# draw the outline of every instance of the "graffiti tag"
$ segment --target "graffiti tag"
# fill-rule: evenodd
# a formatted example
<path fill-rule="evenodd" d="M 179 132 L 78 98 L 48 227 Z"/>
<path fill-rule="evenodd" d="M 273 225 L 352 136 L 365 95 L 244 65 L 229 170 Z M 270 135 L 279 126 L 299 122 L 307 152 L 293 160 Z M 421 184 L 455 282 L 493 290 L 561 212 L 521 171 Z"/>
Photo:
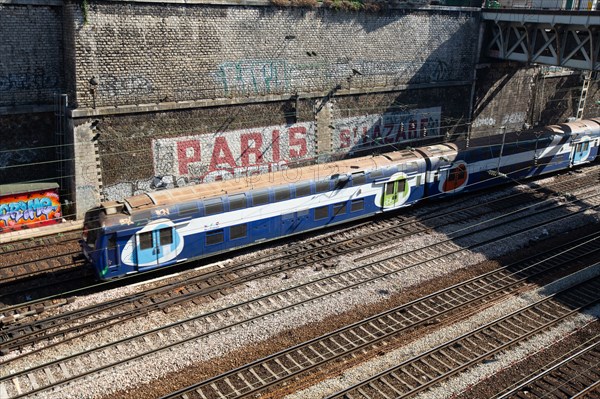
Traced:
<path fill-rule="evenodd" d="M 0 227 L 10 227 L 17 228 L 22 227 L 22 225 L 40 222 L 54 222 L 61 217 L 60 210 L 60 205 L 57 194 L 52 192 L 48 192 L 43 194 L 37 193 L 15 197 L 4 197 L 0 203 Z"/>

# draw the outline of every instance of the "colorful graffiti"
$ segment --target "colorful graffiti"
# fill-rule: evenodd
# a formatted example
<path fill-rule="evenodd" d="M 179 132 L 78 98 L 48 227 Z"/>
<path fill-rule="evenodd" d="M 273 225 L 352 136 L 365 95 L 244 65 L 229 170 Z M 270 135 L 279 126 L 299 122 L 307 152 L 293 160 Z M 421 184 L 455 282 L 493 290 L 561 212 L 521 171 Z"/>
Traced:
<path fill-rule="evenodd" d="M 59 197 L 55 190 L 48 190 L 22 194 L 9 195 L 0 198 L 0 232 L 14 231 L 19 229 L 37 227 L 60 222 L 62 218 Z"/>

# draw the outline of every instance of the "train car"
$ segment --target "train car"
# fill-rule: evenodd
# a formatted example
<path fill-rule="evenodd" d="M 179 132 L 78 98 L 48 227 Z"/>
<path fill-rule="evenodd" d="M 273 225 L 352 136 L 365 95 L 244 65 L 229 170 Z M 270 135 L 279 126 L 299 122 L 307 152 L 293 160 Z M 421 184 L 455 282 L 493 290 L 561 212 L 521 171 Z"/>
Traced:
<path fill-rule="evenodd" d="M 108 279 L 207 256 L 246 246 L 361 218 L 377 213 L 412 205 L 424 197 L 425 160 L 419 152 L 405 150 L 377 156 L 352 159 L 253 176 L 240 180 L 229 180 L 148 193 L 128 198 L 121 203 L 108 203 L 87 212 L 84 223 L 83 253 L 94 267 L 99 278 Z"/>
<path fill-rule="evenodd" d="M 426 194 L 427 198 L 442 197 L 458 193 L 473 191 L 501 184 L 503 178 L 521 179 L 554 172 L 593 161 L 597 157 L 600 138 L 600 118 L 549 126 L 540 131 L 527 133 L 514 133 L 503 136 L 495 136 L 495 142 L 490 142 L 490 137 L 471 140 L 468 147 L 464 147 L 465 143 L 458 149 L 457 154 L 440 153 L 427 147 L 419 149 L 427 161 Z"/>
<path fill-rule="evenodd" d="M 467 149 L 452 142 L 282 171 L 235 180 L 216 182 L 142 194 L 128 198 L 121 202 L 108 202 L 87 212 L 84 222 L 83 253 L 93 266 L 100 279 L 109 279 L 217 254 L 262 242 L 317 229 L 412 205 L 423 199 L 441 197 L 497 185 L 506 181 L 500 177 L 522 178 L 548 173 L 593 161 L 597 155 L 600 136 L 600 118 L 549 127 L 528 137 L 511 137 L 498 143 L 478 146 L 474 141 Z"/>

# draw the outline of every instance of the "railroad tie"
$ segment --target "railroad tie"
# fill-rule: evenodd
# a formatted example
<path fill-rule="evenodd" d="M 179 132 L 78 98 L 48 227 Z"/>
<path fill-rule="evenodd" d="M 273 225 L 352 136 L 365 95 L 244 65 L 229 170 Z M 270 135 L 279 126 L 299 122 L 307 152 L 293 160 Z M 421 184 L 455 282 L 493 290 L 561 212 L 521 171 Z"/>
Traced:
<path fill-rule="evenodd" d="M 0 399 L 7 399 L 9 398 L 8 393 L 6 389 L 6 387 L 4 383 L 0 383 Z"/>
<path fill-rule="evenodd" d="M 44 370 L 45 374 L 52 385 L 56 383 L 56 380 L 54 376 L 49 368 L 45 368 Z"/>
<path fill-rule="evenodd" d="M 64 363 L 59 363 L 59 366 L 62 372 L 66 379 L 68 379 L 72 376 L 71 375 L 68 370 Z"/>

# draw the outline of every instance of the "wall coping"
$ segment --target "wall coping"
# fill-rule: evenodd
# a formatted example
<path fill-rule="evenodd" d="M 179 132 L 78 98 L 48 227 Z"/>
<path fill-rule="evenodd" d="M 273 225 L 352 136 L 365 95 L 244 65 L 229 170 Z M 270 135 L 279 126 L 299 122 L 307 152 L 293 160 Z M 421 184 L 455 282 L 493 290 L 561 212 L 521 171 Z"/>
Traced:
<path fill-rule="evenodd" d="M 172 4 L 198 4 L 228 6 L 248 6 L 279 7 L 270 2 L 270 0 L 103 0 L 103 1 L 119 3 L 149 3 Z M 480 7 L 445 6 L 424 4 L 419 4 L 419 0 L 406 0 L 406 4 L 394 5 L 390 6 L 390 9 L 434 10 L 439 11 L 459 11 L 463 12 L 476 11 L 481 11 Z M 49 6 L 64 6 L 65 1 L 61 0 L 0 0 L 0 5 L 26 5 Z M 311 8 L 322 8 L 321 3 L 313 7 L 303 7 L 285 6 L 279 8 L 300 8 L 304 9 Z"/>
<path fill-rule="evenodd" d="M 0 0 L 0 5 L 27 5 L 48 6 L 63 6 L 64 2 L 61 0 Z"/>
<path fill-rule="evenodd" d="M 108 107 L 68 109 L 66 112 L 67 116 L 73 119 L 113 115 L 139 113 L 168 111 L 222 106 L 285 101 L 296 98 L 301 99 L 307 99 L 324 98 L 329 94 L 326 92 L 315 92 L 311 93 L 304 93 L 266 96 L 261 97 L 228 99 L 228 98 L 204 100 L 196 100 L 172 102 L 114 106 Z M 379 93 L 408 90 L 471 85 L 473 82 L 470 80 L 460 81 L 416 84 L 371 88 L 354 89 L 340 90 L 335 93 L 336 97 L 365 94 Z"/>

